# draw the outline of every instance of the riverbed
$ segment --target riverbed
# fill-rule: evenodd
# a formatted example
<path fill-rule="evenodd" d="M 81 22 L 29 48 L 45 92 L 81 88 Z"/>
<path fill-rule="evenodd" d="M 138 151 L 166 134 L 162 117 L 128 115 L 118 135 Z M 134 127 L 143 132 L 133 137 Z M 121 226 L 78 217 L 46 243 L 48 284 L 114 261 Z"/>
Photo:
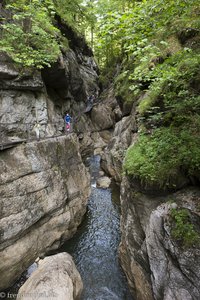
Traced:
<path fill-rule="evenodd" d="M 61 252 L 66 251 L 72 255 L 83 280 L 84 288 L 81 300 L 129 300 L 133 299 L 129 292 L 127 282 L 119 263 L 118 256 L 118 247 L 120 240 L 120 213 L 119 190 L 115 185 L 108 189 L 96 188 L 96 182 L 99 172 L 100 156 L 93 156 L 90 160 L 90 171 L 92 178 L 91 183 L 92 187 L 91 195 L 89 200 L 87 212 L 81 225 L 73 238 L 65 243 L 60 250 Z"/>

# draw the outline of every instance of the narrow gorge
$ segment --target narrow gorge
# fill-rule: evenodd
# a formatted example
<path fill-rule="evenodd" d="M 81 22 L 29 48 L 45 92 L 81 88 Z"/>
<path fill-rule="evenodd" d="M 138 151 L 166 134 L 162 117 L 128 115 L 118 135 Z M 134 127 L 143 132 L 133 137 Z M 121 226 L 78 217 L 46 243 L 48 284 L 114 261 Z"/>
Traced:
<path fill-rule="evenodd" d="M 73 1 L 29 1 L 17 0 L 15 4 L 11 1 L 1 1 L 0 6 L 0 230 L 0 298 L 8 299 L 109 300 L 198 300 L 200 296 L 200 141 L 200 52 L 199 2 L 192 0 L 189 8 L 186 0 L 170 2 L 166 0 L 132 1 Z M 71 131 L 66 131 L 64 119 L 66 112 L 71 116 Z M 90 41 L 83 38 L 83 31 L 86 36 Z"/>

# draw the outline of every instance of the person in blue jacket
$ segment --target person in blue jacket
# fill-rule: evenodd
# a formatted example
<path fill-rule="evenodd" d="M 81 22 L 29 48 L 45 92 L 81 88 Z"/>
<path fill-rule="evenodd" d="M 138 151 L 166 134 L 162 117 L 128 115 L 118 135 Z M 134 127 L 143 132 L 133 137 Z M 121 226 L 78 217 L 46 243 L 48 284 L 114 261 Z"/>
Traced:
<path fill-rule="evenodd" d="M 70 131 L 71 123 L 71 118 L 69 114 L 67 112 L 64 118 L 64 120 L 66 125 L 65 129 L 66 127 L 66 131 Z"/>

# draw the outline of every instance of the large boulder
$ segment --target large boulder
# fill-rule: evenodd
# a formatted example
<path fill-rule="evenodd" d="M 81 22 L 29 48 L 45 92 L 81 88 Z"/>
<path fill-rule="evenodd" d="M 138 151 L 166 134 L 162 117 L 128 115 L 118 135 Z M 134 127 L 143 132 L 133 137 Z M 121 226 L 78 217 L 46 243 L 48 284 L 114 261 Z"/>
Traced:
<path fill-rule="evenodd" d="M 91 113 L 91 119 L 94 126 L 95 130 L 100 131 L 108 129 L 114 128 L 115 123 L 121 119 L 121 112 L 119 106 L 115 97 L 113 88 L 112 86 L 107 90 L 105 90 L 103 94 L 101 96 L 101 102 L 99 103 L 95 103 L 98 105 L 94 105 L 92 110 Z"/>
<path fill-rule="evenodd" d="M 82 219 L 85 212 L 90 190 L 90 179 L 79 153 L 78 141 L 75 135 L 71 135 L 29 143 L 0 153 L 0 229 L 0 290 L 7 288 L 16 280 L 27 267 L 31 265 L 38 256 L 40 257 L 50 250 L 57 248 L 67 239 L 71 237 L 75 232 Z"/>
<path fill-rule="evenodd" d="M 44 260 L 40 261 L 38 269 L 34 272 L 20 289 L 18 294 L 17 299 L 23 300 L 27 299 L 34 300 L 46 300 L 47 298 L 51 299 L 60 300 L 79 300 L 83 288 L 83 284 L 80 275 L 77 270 L 72 258 L 69 254 L 65 253 L 61 253 L 56 255 L 47 257 Z"/>
<path fill-rule="evenodd" d="M 111 179 L 108 177 L 105 176 L 101 177 L 97 179 L 97 186 L 101 188 L 108 188 L 109 187 L 111 183 Z"/>
<path fill-rule="evenodd" d="M 114 120 L 114 116 L 112 112 L 112 110 L 110 106 L 106 106 L 101 104 L 98 105 L 93 107 L 91 115 L 91 119 L 93 123 L 95 126 L 96 130 L 102 130 L 109 129 L 113 127 L 115 123 Z"/>

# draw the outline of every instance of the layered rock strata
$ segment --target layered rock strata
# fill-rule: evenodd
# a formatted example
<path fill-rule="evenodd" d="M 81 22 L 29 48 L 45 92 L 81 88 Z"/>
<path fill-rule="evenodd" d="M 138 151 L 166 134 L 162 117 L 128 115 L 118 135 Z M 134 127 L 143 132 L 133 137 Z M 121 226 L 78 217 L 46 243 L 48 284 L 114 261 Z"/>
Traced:
<path fill-rule="evenodd" d="M 0 229 L 0 290 L 7 288 L 12 284 L 29 265 L 31 265 L 38 256 L 42 256 L 48 251 L 59 247 L 63 241 L 71 237 L 75 232 L 86 210 L 87 201 L 90 191 L 90 180 L 89 175 L 83 163 L 79 151 L 77 136 L 72 134 L 69 136 L 65 136 L 24 144 L 12 149 L 1 152 L 0 159 Z"/>

